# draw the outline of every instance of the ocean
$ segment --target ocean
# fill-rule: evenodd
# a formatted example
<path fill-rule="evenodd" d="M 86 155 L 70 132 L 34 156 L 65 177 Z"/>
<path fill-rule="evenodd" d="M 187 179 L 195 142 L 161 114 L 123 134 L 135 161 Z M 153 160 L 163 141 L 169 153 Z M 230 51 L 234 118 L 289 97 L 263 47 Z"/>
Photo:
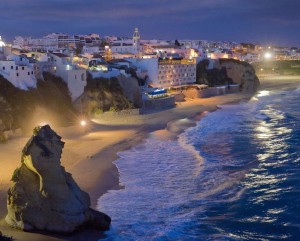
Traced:
<path fill-rule="evenodd" d="M 112 217 L 112 226 L 110 231 L 106 232 L 107 240 L 215 240 L 300 240 L 300 89 L 284 91 L 261 91 L 248 102 L 223 106 L 215 112 L 209 113 L 200 120 L 195 127 L 189 128 L 175 140 L 162 141 L 151 136 L 142 143 L 132 149 L 119 153 L 120 158 L 115 163 L 120 173 L 120 181 L 125 189 L 109 191 L 98 200 L 98 208 Z"/>

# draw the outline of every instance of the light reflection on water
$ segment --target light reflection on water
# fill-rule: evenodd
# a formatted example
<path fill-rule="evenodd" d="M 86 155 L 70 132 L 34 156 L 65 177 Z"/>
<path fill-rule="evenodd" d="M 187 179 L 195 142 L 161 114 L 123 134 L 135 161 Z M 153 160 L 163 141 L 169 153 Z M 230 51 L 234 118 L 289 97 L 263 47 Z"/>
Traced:
<path fill-rule="evenodd" d="M 122 158 L 117 163 L 125 189 L 112 192 L 100 200 L 99 208 L 106 211 L 113 217 L 113 230 L 109 235 L 110 240 L 142 240 L 173 240 L 297 240 L 300 235 L 300 218 L 299 214 L 300 192 L 300 149 L 298 145 L 300 135 L 298 98 L 300 93 L 277 95 L 265 92 L 258 95 L 256 100 L 247 104 L 227 106 L 207 116 L 195 127 L 190 129 L 179 138 L 179 142 L 161 142 L 149 139 L 144 146 L 121 154 Z"/>

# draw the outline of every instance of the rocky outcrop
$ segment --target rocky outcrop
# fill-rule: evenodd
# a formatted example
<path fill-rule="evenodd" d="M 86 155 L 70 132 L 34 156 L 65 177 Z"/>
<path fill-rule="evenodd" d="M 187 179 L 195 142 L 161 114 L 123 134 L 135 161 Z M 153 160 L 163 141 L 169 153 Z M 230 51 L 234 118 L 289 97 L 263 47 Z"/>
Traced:
<path fill-rule="evenodd" d="M 249 63 L 236 60 L 232 59 L 220 59 L 214 63 L 214 68 L 220 69 L 225 68 L 227 73 L 227 76 L 235 83 L 240 85 L 242 91 L 245 92 L 252 92 L 256 91 L 259 86 L 260 83 L 258 77 L 257 77 L 254 69 Z"/>
<path fill-rule="evenodd" d="M 201 61 L 197 64 L 197 69 L 196 76 L 197 74 L 196 82 L 199 84 L 205 84 L 211 87 L 223 85 L 237 84 L 240 86 L 240 90 L 244 92 L 255 92 L 259 85 L 259 80 L 256 74 L 254 68 L 250 64 L 245 62 L 232 59 L 226 59 L 210 60 L 206 59 Z"/>
<path fill-rule="evenodd" d="M 26 231 L 31 231 L 36 230 L 65 233 L 70 233 L 81 227 L 88 226 L 101 230 L 105 230 L 109 229 L 110 221 L 110 217 L 103 213 L 91 209 L 89 195 L 80 189 L 70 174 L 61 165 L 60 160 L 64 144 L 60 137 L 51 129 L 49 125 L 35 128 L 33 135 L 24 148 L 21 159 L 21 166 L 15 170 L 12 178 L 13 186 L 8 190 L 7 207 L 8 213 L 5 219 L 10 226 Z"/>
<path fill-rule="evenodd" d="M 79 111 L 91 116 L 95 115 L 100 114 L 107 111 L 117 111 L 131 109 L 140 107 L 142 103 L 141 100 L 141 96 L 137 80 L 131 77 L 129 78 L 121 77 L 121 76 L 109 78 L 92 78 L 92 76 L 88 76 L 87 81 L 87 85 L 82 96 L 75 102 L 75 106 Z"/>
<path fill-rule="evenodd" d="M 20 128 L 24 131 L 30 133 L 33 127 L 41 123 L 52 123 L 56 125 L 65 125 L 74 121 L 74 116 L 76 112 L 72 103 L 68 88 L 61 78 L 55 76 L 49 73 L 44 72 L 43 75 L 44 80 L 38 80 L 36 89 L 23 90 L 19 89 L 13 85 L 7 80 L 0 75 L 0 116 L 5 126 L 5 130 L 12 130 Z M 41 109 L 45 110 L 41 115 L 40 111 Z"/>
<path fill-rule="evenodd" d="M 4 132 L 12 129 L 13 118 L 12 115 L 12 111 L 9 105 L 5 99 L 0 94 L 0 142 L 2 142 L 6 140 L 6 138 Z"/>
<path fill-rule="evenodd" d="M 13 241 L 13 238 L 2 235 L 2 233 L 0 230 L 0 241 Z"/>
<path fill-rule="evenodd" d="M 122 75 L 118 75 L 117 78 L 121 87 L 122 87 L 124 94 L 131 103 L 133 103 L 134 106 L 138 107 L 142 106 L 142 100 L 141 93 L 137 79 L 132 77 L 128 77 L 128 78 Z"/>

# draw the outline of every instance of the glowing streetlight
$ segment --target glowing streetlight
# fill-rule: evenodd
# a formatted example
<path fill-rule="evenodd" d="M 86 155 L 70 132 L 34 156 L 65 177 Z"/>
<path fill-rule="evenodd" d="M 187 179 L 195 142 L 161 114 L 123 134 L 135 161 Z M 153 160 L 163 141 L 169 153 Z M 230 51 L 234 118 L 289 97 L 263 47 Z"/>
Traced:
<path fill-rule="evenodd" d="M 272 54 L 268 52 L 264 54 L 264 58 L 266 59 L 270 59 L 272 56 Z"/>
<path fill-rule="evenodd" d="M 80 123 L 80 124 L 82 128 L 83 133 L 85 134 L 86 132 L 86 128 L 87 122 L 85 120 L 81 120 Z"/>
<path fill-rule="evenodd" d="M 81 126 L 85 127 L 87 123 L 86 122 L 85 120 L 81 120 L 80 123 Z"/>

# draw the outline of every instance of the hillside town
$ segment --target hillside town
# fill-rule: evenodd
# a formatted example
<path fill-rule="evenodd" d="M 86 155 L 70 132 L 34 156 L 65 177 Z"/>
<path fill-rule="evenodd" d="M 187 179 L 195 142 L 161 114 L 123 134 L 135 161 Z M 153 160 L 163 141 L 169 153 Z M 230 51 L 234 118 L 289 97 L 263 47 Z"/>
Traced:
<path fill-rule="evenodd" d="M 16 36 L 11 44 L 7 43 L 0 39 L 0 74 L 18 88 L 25 90 L 36 87 L 37 79 L 43 79 L 42 72 L 49 72 L 63 79 L 68 86 L 73 102 L 81 96 L 87 83 L 87 76 L 90 75 L 94 78 L 110 78 L 118 76 L 128 77 L 132 76 L 139 80 L 139 85 L 144 87 L 144 98 L 156 98 L 165 95 L 167 89 L 175 89 L 194 84 L 196 80 L 196 65 L 205 59 L 210 59 L 208 68 L 213 68 L 216 59 L 232 59 L 252 63 L 266 59 L 283 60 L 300 60 L 300 49 L 296 48 L 257 45 L 244 43 L 224 42 L 217 42 L 202 40 L 177 40 L 173 41 L 161 40 L 143 40 L 137 27 L 135 28 L 131 37 L 124 37 L 108 36 L 102 37 L 97 34 L 79 35 L 72 35 L 60 33 L 52 33 L 39 38 Z M 196 88 L 205 88 L 205 86 L 200 86 Z"/>

